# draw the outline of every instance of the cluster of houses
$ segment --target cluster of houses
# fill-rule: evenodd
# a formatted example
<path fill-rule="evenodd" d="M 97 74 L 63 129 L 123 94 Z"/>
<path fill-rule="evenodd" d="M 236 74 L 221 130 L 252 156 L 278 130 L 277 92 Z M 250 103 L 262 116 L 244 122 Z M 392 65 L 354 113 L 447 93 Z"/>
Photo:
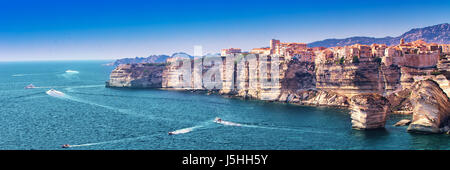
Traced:
<path fill-rule="evenodd" d="M 355 62 L 361 62 L 377 60 L 381 61 L 386 65 L 396 65 L 419 68 L 430 67 L 436 66 L 440 56 L 445 55 L 450 55 L 450 44 L 446 44 L 426 43 L 425 41 L 421 40 L 405 43 L 405 39 L 401 39 L 399 45 L 388 46 L 384 44 L 377 44 L 367 45 L 355 44 L 350 46 L 326 48 L 324 47 L 316 47 L 310 48 L 304 43 L 283 43 L 279 40 L 273 39 L 270 42 L 270 47 L 262 48 L 254 48 L 248 52 L 244 52 L 238 48 L 221 49 L 221 56 L 226 56 L 230 54 L 240 54 L 238 53 L 249 54 L 278 55 L 287 60 L 295 58 L 303 62 L 328 63 L 334 63 L 338 61 L 342 63 Z"/>

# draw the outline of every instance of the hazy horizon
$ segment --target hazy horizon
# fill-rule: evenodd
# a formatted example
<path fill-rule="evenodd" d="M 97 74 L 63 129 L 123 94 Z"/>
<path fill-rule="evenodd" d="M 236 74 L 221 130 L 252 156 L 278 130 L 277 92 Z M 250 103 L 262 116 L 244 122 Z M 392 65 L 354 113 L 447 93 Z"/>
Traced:
<path fill-rule="evenodd" d="M 172 54 L 178 52 L 193 54 L 194 45 L 202 45 L 204 53 L 216 53 L 223 48 L 240 48 L 246 51 L 252 48 L 269 46 L 269 40 L 273 38 L 286 42 L 300 42 L 309 43 L 331 38 L 345 38 L 357 36 L 377 37 L 398 36 L 412 29 L 450 22 L 450 2 L 429 1 L 425 4 L 420 1 L 350 1 L 342 2 L 324 1 L 320 2 L 300 1 L 238 1 L 234 0 L 218 1 L 195 0 L 190 2 L 172 0 L 166 1 L 114 1 L 98 0 L 93 2 L 84 0 L 63 2 L 48 0 L 38 1 L 19 0 L 11 2 L 2 2 L 0 13 L 0 61 L 42 61 L 65 60 L 112 60 L 122 58 L 146 57 L 150 55 Z"/>

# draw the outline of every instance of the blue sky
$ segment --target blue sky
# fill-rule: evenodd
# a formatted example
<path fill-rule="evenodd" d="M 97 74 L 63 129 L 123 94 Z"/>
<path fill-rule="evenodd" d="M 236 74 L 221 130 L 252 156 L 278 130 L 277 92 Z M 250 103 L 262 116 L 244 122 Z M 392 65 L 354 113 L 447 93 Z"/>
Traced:
<path fill-rule="evenodd" d="M 421 27 L 450 22 L 450 1 L 418 1 L 414 0 L 402 1 L 317 1 L 260 0 L 256 1 L 250 0 L 188 0 L 184 1 L 168 0 L 153 1 L 121 0 L 67 0 L 61 1 L 39 0 L 0 0 L 0 61 L 21 60 L 36 60 L 113 59 L 126 57 L 145 56 L 152 54 L 169 54 L 182 51 L 193 54 L 193 45 L 201 45 L 206 53 L 218 52 L 222 48 L 236 47 L 247 50 L 256 47 L 268 46 L 269 39 L 275 38 L 285 42 L 303 42 L 307 43 L 328 38 L 343 38 L 353 36 L 371 36 L 376 37 L 397 36 L 413 28 Z"/>

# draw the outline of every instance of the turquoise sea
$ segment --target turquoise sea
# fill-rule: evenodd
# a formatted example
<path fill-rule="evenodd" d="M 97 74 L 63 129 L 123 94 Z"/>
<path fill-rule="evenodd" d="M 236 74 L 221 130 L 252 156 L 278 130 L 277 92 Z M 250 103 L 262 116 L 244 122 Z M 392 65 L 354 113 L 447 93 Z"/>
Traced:
<path fill-rule="evenodd" d="M 329 150 L 340 149 L 392 149 L 396 150 L 411 149 L 450 149 L 450 135 L 431 135 L 411 134 L 406 132 L 406 127 L 393 127 L 395 122 L 408 116 L 391 115 L 384 130 L 360 131 L 351 129 L 351 121 L 347 110 L 323 107 L 310 107 L 250 100 L 230 99 L 215 95 L 196 94 L 188 92 L 158 90 L 114 89 L 103 87 L 113 67 L 101 65 L 111 61 L 56 61 L 52 62 L 0 62 L 0 150 L 28 150 L 32 149 L 57 150 L 65 143 L 74 147 L 64 149 L 89 150 L 110 150 L 135 149 L 139 150 L 210 149 L 228 150 L 243 149 L 247 150 L 262 149 L 289 150 L 314 149 Z M 216 116 L 235 124 L 218 124 L 213 122 Z M 50 88 L 65 93 L 61 96 L 45 94 Z M 32 89 L 23 89 L 31 83 L 38 88 Z M 171 131 L 176 131 L 177 135 L 167 135 Z"/>

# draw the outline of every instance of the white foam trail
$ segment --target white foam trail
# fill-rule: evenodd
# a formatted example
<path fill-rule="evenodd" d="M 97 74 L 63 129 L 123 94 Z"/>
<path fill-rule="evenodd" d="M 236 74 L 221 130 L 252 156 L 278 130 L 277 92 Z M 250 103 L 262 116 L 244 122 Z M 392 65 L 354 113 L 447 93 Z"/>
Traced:
<path fill-rule="evenodd" d="M 43 88 L 47 89 L 52 88 L 57 88 L 68 87 L 66 86 L 44 86 L 40 87 L 33 87 L 39 89 Z"/>
<path fill-rule="evenodd" d="M 68 147 L 80 147 L 97 145 L 108 144 L 118 143 L 128 141 L 132 141 L 136 140 L 141 139 L 152 137 L 157 135 L 161 135 L 158 133 L 156 134 L 146 136 L 142 136 L 133 138 L 127 138 L 115 140 L 100 142 L 95 143 L 91 143 L 75 145 L 71 145 Z M 194 126 L 192 127 L 180 129 L 172 132 L 172 135 L 182 134 L 191 132 L 199 128 L 203 128 L 209 124 L 210 124 L 211 121 L 206 121 L 208 122 L 204 122 L 199 125 Z"/>
<path fill-rule="evenodd" d="M 188 133 L 198 128 L 203 127 L 204 126 L 199 125 L 197 126 L 191 127 L 177 130 L 170 133 L 173 135 Z"/>
<path fill-rule="evenodd" d="M 70 70 L 66 70 L 65 73 L 72 74 L 78 74 L 79 72 L 80 71 Z"/>
<path fill-rule="evenodd" d="M 106 85 L 86 85 L 82 86 L 78 86 L 68 87 L 64 89 L 70 92 L 74 92 L 73 88 L 74 89 L 87 88 L 102 87 L 103 87 Z"/>
<path fill-rule="evenodd" d="M 223 121 L 223 120 L 219 122 L 220 121 L 214 120 L 214 122 L 220 124 L 230 126 L 237 126 L 253 128 L 269 129 L 274 130 L 283 130 L 290 131 L 301 132 L 306 133 L 304 132 L 313 133 L 325 133 L 327 132 L 316 131 L 312 131 L 296 129 L 289 128 L 277 127 L 273 127 L 263 126 L 253 125 L 241 124 L 228 121 Z"/>
<path fill-rule="evenodd" d="M 17 77 L 30 76 L 41 75 L 43 74 L 15 74 L 10 76 Z"/>
<path fill-rule="evenodd" d="M 90 146 L 106 144 L 111 144 L 118 143 L 122 142 L 131 141 L 142 139 L 150 137 L 157 135 L 155 134 L 156 135 L 143 136 L 131 138 L 127 138 L 115 140 L 101 142 L 91 143 L 82 144 L 74 145 L 69 145 L 70 148 L 75 147 L 81 147 Z"/>
<path fill-rule="evenodd" d="M 225 125 L 230 126 L 243 126 L 242 124 L 226 121 L 221 120 L 223 121 L 218 122 L 220 121 L 215 121 L 216 123 Z"/>
<path fill-rule="evenodd" d="M 290 128 L 276 127 L 259 126 L 255 125 L 241 125 L 244 127 L 257 128 L 268 129 L 275 130 L 279 130 L 292 131 L 306 133 L 315 133 L 328 134 L 327 132 L 319 131 L 312 131 L 308 130 L 294 129 Z"/>
<path fill-rule="evenodd" d="M 158 118 L 152 115 L 150 115 L 144 114 L 146 115 L 138 114 L 133 112 L 128 109 L 121 109 L 113 107 L 100 104 L 94 102 L 88 101 L 78 98 L 65 94 L 61 92 L 64 95 L 58 95 L 59 93 L 58 94 L 46 93 L 49 94 L 51 96 L 56 97 L 61 99 L 65 99 L 81 103 L 87 104 L 104 108 L 114 111 L 116 111 L 125 114 L 134 116 L 143 117 L 150 119 L 156 119 L 160 120 L 173 121 L 173 119 L 162 118 Z"/>
<path fill-rule="evenodd" d="M 10 75 L 14 77 L 31 76 L 41 75 L 50 74 L 56 74 L 54 73 L 25 73 L 21 74 L 16 74 Z"/>
<path fill-rule="evenodd" d="M 88 104 L 101 107 L 112 110 L 121 112 L 125 112 L 128 110 L 124 109 L 120 109 L 104 105 L 99 104 L 92 102 L 84 100 L 71 96 L 65 94 L 59 91 L 53 90 L 54 91 L 50 90 L 46 92 L 48 95 L 59 98 L 66 99 L 74 101 L 81 103 Z"/>
<path fill-rule="evenodd" d="M 106 85 L 83 85 L 79 86 L 50 86 L 34 87 L 37 88 L 47 88 L 45 89 L 52 88 L 64 88 L 68 89 L 68 88 L 72 89 L 83 88 L 88 88 L 99 87 L 103 87 Z"/>
<path fill-rule="evenodd" d="M 32 99 L 46 97 L 42 95 L 43 96 L 34 96 L 26 97 L 22 100 L 28 100 Z"/>
<path fill-rule="evenodd" d="M 205 128 L 212 123 L 210 122 L 212 121 L 207 121 L 203 122 L 198 125 L 191 127 L 181 129 L 170 132 L 172 135 L 181 134 L 188 133 L 200 128 Z"/>
<path fill-rule="evenodd" d="M 15 74 L 10 76 L 16 77 L 29 76 L 38 75 L 42 75 L 40 74 Z"/>
<path fill-rule="evenodd" d="M 83 88 L 88 88 L 99 87 L 103 87 L 106 85 L 84 85 L 80 86 L 71 86 L 67 88 L 71 88 L 74 89 Z"/>

